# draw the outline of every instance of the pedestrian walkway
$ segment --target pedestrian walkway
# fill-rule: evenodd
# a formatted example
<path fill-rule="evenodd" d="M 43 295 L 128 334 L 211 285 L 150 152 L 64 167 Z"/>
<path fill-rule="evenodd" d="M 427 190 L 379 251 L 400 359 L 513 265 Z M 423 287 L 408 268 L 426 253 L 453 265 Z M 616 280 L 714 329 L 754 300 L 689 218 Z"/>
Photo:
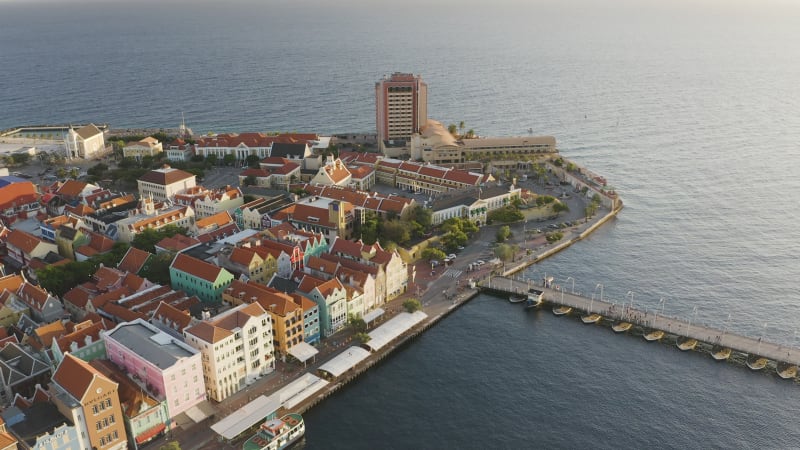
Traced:
<path fill-rule="evenodd" d="M 464 271 L 460 270 L 449 268 L 443 274 L 443 276 L 447 276 L 453 278 L 458 278 L 463 272 Z"/>

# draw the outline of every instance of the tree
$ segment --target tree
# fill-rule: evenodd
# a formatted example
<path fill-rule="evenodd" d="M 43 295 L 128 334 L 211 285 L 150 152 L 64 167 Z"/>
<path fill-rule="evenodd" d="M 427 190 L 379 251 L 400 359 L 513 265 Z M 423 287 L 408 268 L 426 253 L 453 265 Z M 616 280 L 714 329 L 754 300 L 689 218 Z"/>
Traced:
<path fill-rule="evenodd" d="M 441 250 L 433 247 L 429 247 L 424 249 L 421 253 L 421 257 L 429 261 L 434 260 L 443 260 L 448 256 Z"/>
<path fill-rule="evenodd" d="M 74 168 L 70 170 L 69 175 L 71 178 L 76 179 L 79 175 L 80 171 L 76 168 Z"/>
<path fill-rule="evenodd" d="M 15 164 L 20 164 L 20 165 L 24 164 L 28 162 L 31 156 L 27 153 L 17 153 L 12 155 L 12 159 Z"/>
<path fill-rule="evenodd" d="M 174 258 L 174 253 L 170 252 L 161 252 L 147 259 L 139 273 L 140 276 L 158 284 L 165 285 L 169 285 L 171 281 L 170 277 L 169 268 Z"/>
<path fill-rule="evenodd" d="M 455 124 L 452 124 L 448 125 L 448 131 L 451 135 L 455 136 L 456 135 L 457 127 Z"/>
<path fill-rule="evenodd" d="M 58 167 L 56 171 L 56 174 L 59 179 L 62 179 L 66 177 L 67 173 L 66 169 L 63 167 Z"/>
<path fill-rule="evenodd" d="M 377 241 L 380 227 L 380 219 L 374 211 L 367 211 L 363 223 L 355 223 L 354 235 L 360 236 L 361 240 L 366 244 L 370 245 L 375 243 Z"/>
<path fill-rule="evenodd" d="M 161 450 L 181 450 L 180 444 L 176 441 L 171 441 L 162 446 L 158 449 Z"/>
<path fill-rule="evenodd" d="M 211 154 L 207 156 L 205 160 L 207 164 L 207 166 L 214 166 L 216 165 L 218 161 L 218 157 L 214 154 Z"/>
<path fill-rule="evenodd" d="M 400 245 L 406 244 L 410 239 L 410 232 L 407 226 L 401 220 L 389 220 L 383 222 L 381 228 L 381 236 L 380 240 L 382 244 L 389 241 L 398 243 Z"/>
<path fill-rule="evenodd" d="M 100 178 L 109 168 L 106 164 L 100 163 L 99 163 L 87 169 L 87 173 L 90 175 Z"/>
<path fill-rule="evenodd" d="M 227 166 L 231 166 L 235 163 L 236 159 L 235 155 L 233 154 L 226 154 L 223 158 L 223 164 Z"/>
<path fill-rule="evenodd" d="M 361 316 L 351 314 L 348 319 L 348 324 L 355 333 L 364 333 L 367 329 L 367 324 Z"/>
<path fill-rule="evenodd" d="M 243 181 L 243 185 L 246 186 L 253 186 L 257 184 L 257 178 L 253 175 L 248 175 Z"/>
<path fill-rule="evenodd" d="M 506 225 L 504 225 L 499 228 L 496 234 L 496 235 L 497 242 L 503 242 L 507 240 L 511 235 L 510 227 Z"/>
<path fill-rule="evenodd" d="M 463 131 L 465 127 L 465 123 L 463 120 L 459 122 L 459 130 L 462 135 L 463 135 Z"/>
<path fill-rule="evenodd" d="M 468 139 L 473 139 L 475 136 L 475 132 L 473 129 L 469 129 L 471 130 L 468 130 L 465 137 Z"/>
<path fill-rule="evenodd" d="M 260 160 L 258 156 L 256 155 L 250 155 L 246 157 L 246 162 L 248 166 L 248 167 L 257 169 L 261 167 L 260 166 L 259 164 Z"/>
<path fill-rule="evenodd" d="M 555 232 L 545 233 L 545 237 L 548 243 L 552 243 L 551 244 L 560 240 L 563 238 L 563 233 L 559 231 Z"/>
<path fill-rule="evenodd" d="M 507 244 L 500 244 L 495 247 L 494 252 L 495 256 L 505 262 L 511 260 L 514 256 L 518 247 Z"/>
<path fill-rule="evenodd" d="M 554 213 L 559 214 L 562 212 L 567 212 L 569 211 L 569 207 L 565 203 L 559 202 L 554 202 L 552 206 L 552 209 Z"/>
<path fill-rule="evenodd" d="M 365 344 L 371 340 L 371 336 L 365 332 L 359 332 L 354 335 L 354 338 L 360 342 L 361 344 Z"/>
<path fill-rule="evenodd" d="M 178 227 L 174 225 L 169 225 L 157 230 L 148 228 L 137 234 L 131 243 L 131 246 L 151 253 L 155 253 L 155 244 L 167 237 L 171 237 L 177 234 L 185 235 L 187 230 L 182 227 Z"/>
<path fill-rule="evenodd" d="M 403 303 L 403 307 L 407 312 L 412 313 L 422 309 L 422 304 L 418 299 L 414 298 L 408 298 Z"/>
<path fill-rule="evenodd" d="M 413 210 L 411 216 L 415 222 L 416 222 L 420 225 L 427 231 L 430 227 L 432 223 L 432 212 L 431 210 L 420 205 L 417 205 Z"/>

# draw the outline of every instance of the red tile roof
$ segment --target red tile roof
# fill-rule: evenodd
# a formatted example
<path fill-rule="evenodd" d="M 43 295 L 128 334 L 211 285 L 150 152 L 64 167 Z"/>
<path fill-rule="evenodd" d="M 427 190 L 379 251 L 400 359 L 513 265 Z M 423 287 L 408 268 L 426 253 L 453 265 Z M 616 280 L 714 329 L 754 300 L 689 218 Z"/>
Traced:
<path fill-rule="evenodd" d="M 78 400 L 82 400 L 95 378 L 104 379 L 111 383 L 109 379 L 87 363 L 72 355 L 67 353 L 54 374 L 52 379 Z"/>
<path fill-rule="evenodd" d="M 132 247 L 130 247 L 118 265 L 118 269 L 133 273 L 137 273 L 141 270 L 147 259 L 153 255 L 149 252 Z"/>
<path fill-rule="evenodd" d="M 192 174 L 178 169 L 173 169 L 168 166 L 164 168 L 150 171 L 141 176 L 138 181 L 142 181 L 157 184 L 164 186 L 178 182 L 187 179 L 196 177 Z"/>
<path fill-rule="evenodd" d="M 225 269 L 182 253 L 179 253 L 171 265 L 175 269 L 207 281 L 214 282 Z"/>
<path fill-rule="evenodd" d="M 161 301 L 152 316 L 152 321 L 159 321 L 170 326 L 176 326 L 175 330 L 179 333 L 183 333 L 184 328 L 190 325 L 192 317 L 188 310 L 181 310 L 168 303 Z"/>
<path fill-rule="evenodd" d="M 195 222 L 195 226 L 199 229 L 209 229 L 218 228 L 233 222 L 231 215 L 227 211 L 223 211 L 218 213 L 211 216 L 200 219 Z"/>
<path fill-rule="evenodd" d="M 57 194 L 65 198 L 72 199 L 77 198 L 81 194 L 88 184 L 88 183 L 82 181 L 76 180 L 67 180 L 56 192 Z"/>
<path fill-rule="evenodd" d="M 43 242 L 42 240 L 35 236 L 19 229 L 16 229 L 11 231 L 6 241 L 8 245 L 11 245 L 25 253 L 29 254 L 35 250 L 37 246 Z"/>

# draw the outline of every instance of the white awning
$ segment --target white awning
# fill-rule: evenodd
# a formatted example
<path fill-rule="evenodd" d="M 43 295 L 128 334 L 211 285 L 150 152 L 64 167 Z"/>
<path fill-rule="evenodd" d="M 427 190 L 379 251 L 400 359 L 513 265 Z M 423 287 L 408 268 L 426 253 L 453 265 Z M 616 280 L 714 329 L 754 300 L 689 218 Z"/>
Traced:
<path fill-rule="evenodd" d="M 262 422 L 270 415 L 277 411 L 281 405 L 279 400 L 273 396 L 268 397 L 261 395 L 254 400 L 240 408 L 233 413 L 211 426 L 211 429 L 224 438 L 230 440 L 234 439 L 253 426 Z"/>
<path fill-rule="evenodd" d="M 365 359 L 370 355 L 370 352 L 358 346 L 352 346 L 347 349 L 320 367 L 318 370 L 329 374 L 335 377 L 339 376 Z"/>
<path fill-rule="evenodd" d="M 381 308 L 376 308 L 363 316 L 363 320 L 367 323 L 369 323 L 373 321 L 384 314 L 385 314 L 385 311 Z"/>
<path fill-rule="evenodd" d="M 365 345 L 373 351 L 378 350 L 399 336 L 403 333 L 428 317 L 423 311 L 417 311 L 413 313 L 402 312 L 376 329 L 369 333 L 370 339 Z"/>
<path fill-rule="evenodd" d="M 301 377 L 282 388 L 271 396 L 278 398 L 282 406 L 288 409 L 292 409 L 298 404 L 322 389 L 330 383 L 310 373 L 305 373 Z"/>
<path fill-rule="evenodd" d="M 289 350 L 289 354 L 301 362 L 305 362 L 320 352 L 316 348 L 305 342 L 301 342 L 296 344 Z"/>

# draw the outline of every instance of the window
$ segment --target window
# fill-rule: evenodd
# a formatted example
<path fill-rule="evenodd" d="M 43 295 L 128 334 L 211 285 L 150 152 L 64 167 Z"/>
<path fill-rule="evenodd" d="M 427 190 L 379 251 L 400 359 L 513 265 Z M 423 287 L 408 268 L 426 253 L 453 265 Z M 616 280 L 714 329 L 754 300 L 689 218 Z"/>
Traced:
<path fill-rule="evenodd" d="M 111 406 L 111 399 L 106 399 L 105 406 L 106 404 L 106 407 L 110 408 Z"/>
<path fill-rule="evenodd" d="M 112 424 L 116 423 L 115 422 L 115 416 L 112 414 L 113 415 L 109 416 L 109 422 Z"/>
<path fill-rule="evenodd" d="M 102 429 L 102 424 L 99 420 L 97 423 L 96 421 L 96 430 L 98 430 L 98 431 Z"/>
<path fill-rule="evenodd" d="M 112 435 L 114 440 L 118 439 L 118 433 L 115 429 L 115 431 L 113 431 Z"/>
<path fill-rule="evenodd" d="M 92 408 L 93 414 L 96 415 L 97 415 L 99 411 L 98 406 L 99 405 L 93 405 Z"/>

